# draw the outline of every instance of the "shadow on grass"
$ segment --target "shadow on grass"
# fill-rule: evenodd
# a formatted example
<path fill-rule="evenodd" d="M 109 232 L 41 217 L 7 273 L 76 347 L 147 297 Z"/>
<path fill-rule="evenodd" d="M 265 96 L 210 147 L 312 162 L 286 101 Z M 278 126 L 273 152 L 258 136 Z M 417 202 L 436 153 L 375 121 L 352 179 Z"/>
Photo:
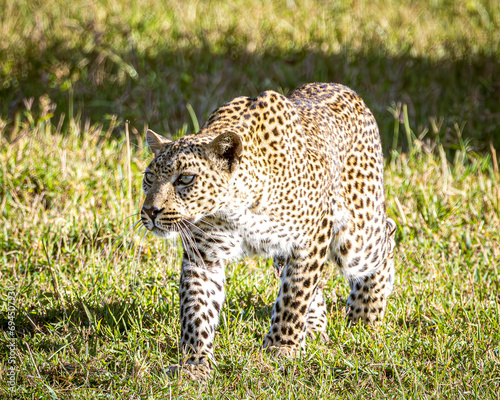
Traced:
<path fill-rule="evenodd" d="M 257 55 L 228 44 L 216 53 L 208 47 L 181 50 L 173 52 L 160 48 L 154 57 L 135 50 L 118 56 L 124 62 L 118 64 L 95 50 L 89 54 L 78 48 L 69 50 L 61 43 L 54 43 L 34 52 L 31 59 L 17 64 L 8 77 L 3 75 L 4 84 L 0 91 L 0 116 L 8 121 L 7 131 L 14 129 L 14 116 L 26 108 L 25 98 L 34 97 L 33 110 L 48 108 L 46 100 L 39 100 L 45 93 L 57 106 L 52 122 L 57 125 L 61 114 L 79 113 L 93 122 L 109 125 L 112 114 L 116 115 L 119 122 L 129 119 L 133 127 L 142 134 L 144 123 L 160 132 L 174 133 L 186 124 L 185 129 L 191 133 L 193 124 L 186 106 L 191 103 L 200 121 L 222 103 L 240 95 L 254 96 L 267 89 L 287 92 L 306 82 L 319 81 L 339 82 L 351 87 L 359 93 L 374 113 L 380 126 L 385 151 L 394 146 L 406 148 L 406 135 L 402 126 L 398 138 L 393 137 L 395 119 L 403 121 L 403 108 L 396 104 L 406 104 L 411 128 L 417 136 L 429 129 L 429 136 L 443 143 L 448 149 L 458 145 L 469 145 L 463 138 L 473 138 L 477 149 L 484 149 L 490 139 L 500 148 L 500 136 L 494 134 L 500 130 L 500 81 L 500 59 L 492 56 L 475 56 L 469 60 L 446 60 L 435 62 L 405 54 L 395 57 L 374 50 L 358 53 L 325 54 L 321 52 L 301 50 L 285 53 L 269 50 Z M 126 74 L 124 65 L 132 66 L 137 73 L 135 79 Z M 64 65 L 67 76 L 61 77 L 58 68 Z M 436 117 L 435 124 L 430 123 L 430 117 Z M 90 62 L 81 64 L 83 58 Z"/>
<path fill-rule="evenodd" d="M 65 304 L 64 308 L 60 306 L 49 307 L 42 312 L 18 310 L 14 321 L 16 336 L 19 340 L 28 337 L 32 337 L 39 333 L 43 335 L 47 340 L 43 339 L 39 344 L 39 348 L 52 352 L 56 351 L 61 347 L 57 340 L 52 340 L 62 337 L 68 333 L 79 335 L 79 339 L 89 344 L 90 353 L 94 356 L 95 344 L 96 339 L 104 339 L 108 336 L 118 336 L 113 339 L 120 339 L 125 340 L 130 331 L 135 328 L 139 331 L 143 331 L 149 336 L 157 334 L 158 321 L 163 321 L 169 316 L 165 317 L 165 309 L 162 304 L 156 307 L 143 305 L 135 298 L 126 298 L 96 306 L 81 300 Z M 177 348 L 177 344 L 173 342 L 161 343 L 162 351 L 167 352 Z M 3 315 L 0 319 L 0 330 L 8 331 L 8 321 Z"/>
<path fill-rule="evenodd" d="M 18 308 L 14 322 L 16 330 L 16 350 L 24 361 L 34 369 L 22 370 L 17 377 L 17 384 L 22 384 L 43 386 L 35 375 L 37 374 L 58 389 L 72 388 L 76 386 L 100 388 L 106 390 L 102 385 L 118 385 L 128 382 L 140 381 L 145 373 L 161 376 L 168 365 L 168 360 L 178 360 L 178 345 L 174 338 L 170 338 L 165 327 L 157 321 L 169 323 L 164 314 L 165 309 L 162 304 L 156 307 L 144 305 L 132 297 L 110 302 L 96 306 L 85 300 L 66 303 L 64 307 L 58 306 L 49 307 L 38 313 L 34 310 L 25 311 Z M 8 320 L 1 314 L 0 319 L 0 331 L 8 331 Z M 147 363 L 135 362 L 134 354 L 148 354 Z M 0 354 L 8 354 L 7 342 L 0 342 Z M 161 354 L 160 358 L 148 356 L 152 346 L 155 348 L 154 354 Z M 25 356 L 31 353 L 31 358 Z"/>

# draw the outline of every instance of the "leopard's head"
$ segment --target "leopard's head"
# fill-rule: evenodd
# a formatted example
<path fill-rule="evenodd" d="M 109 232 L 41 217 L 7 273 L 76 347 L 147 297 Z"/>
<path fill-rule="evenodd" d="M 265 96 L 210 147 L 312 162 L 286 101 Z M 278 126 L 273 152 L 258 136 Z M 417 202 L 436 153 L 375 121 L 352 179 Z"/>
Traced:
<path fill-rule="evenodd" d="M 240 137 L 235 132 L 225 131 L 212 140 L 205 136 L 189 135 L 174 141 L 170 141 L 148 129 L 146 139 L 149 147 L 154 154 L 154 158 L 144 172 L 143 187 L 146 196 L 141 211 L 141 220 L 145 227 L 159 237 L 166 238 L 207 216 L 215 213 L 224 206 L 224 202 L 228 195 L 230 179 L 238 168 L 241 160 L 242 144 Z"/>

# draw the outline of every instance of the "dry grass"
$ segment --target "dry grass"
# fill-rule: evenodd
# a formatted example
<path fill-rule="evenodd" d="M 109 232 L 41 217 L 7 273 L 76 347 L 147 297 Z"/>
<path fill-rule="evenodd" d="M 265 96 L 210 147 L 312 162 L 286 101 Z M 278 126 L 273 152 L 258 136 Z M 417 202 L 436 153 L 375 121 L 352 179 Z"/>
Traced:
<path fill-rule="evenodd" d="M 191 131 L 189 105 L 193 106 L 197 116 L 202 119 L 220 104 L 239 95 L 256 95 L 266 89 L 290 90 L 305 82 L 322 81 L 342 82 L 358 91 L 374 111 L 388 150 L 393 143 L 391 135 L 393 119 L 387 108 L 405 104 L 416 134 L 431 129 L 429 117 L 442 118 L 445 150 L 456 143 L 455 126 L 465 124 L 464 137 L 475 139 L 470 146 L 483 150 L 491 138 L 499 148 L 500 85 L 497 78 L 500 74 L 500 8 L 495 0 L 445 1 L 315 1 L 308 0 L 207 2 L 195 1 L 112 1 L 76 0 L 71 2 L 42 0 L 37 2 L 0 0 L 0 60 L 0 122 L 12 138 L 18 133 L 20 119 L 27 108 L 23 100 L 33 98 L 33 111 L 40 112 L 44 107 L 40 97 L 45 95 L 57 105 L 53 112 L 57 122 L 63 113 L 67 116 L 63 124 L 65 131 L 74 114 L 100 122 L 107 128 L 131 120 L 131 126 L 142 132 L 144 124 L 148 124 L 157 130 L 173 134 L 180 130 Z M 403 139 L 397 145 L 406 149 L 409 143 Z"/>

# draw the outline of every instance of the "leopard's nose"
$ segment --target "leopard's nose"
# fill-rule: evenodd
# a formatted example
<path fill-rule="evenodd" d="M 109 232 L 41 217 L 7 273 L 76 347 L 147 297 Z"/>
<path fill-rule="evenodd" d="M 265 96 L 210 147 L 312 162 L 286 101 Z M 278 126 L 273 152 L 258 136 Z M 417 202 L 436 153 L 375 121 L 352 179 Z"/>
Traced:
<path fill-rule="evenodd" d="M 155 220 L 158 214 L 159 214 L 162 212 L 164 208 L 160 209 L 159 209 L 156 207 L 143 207 L 142 210 L 146 215 L 148 215 L 152 222 L 154 223 Z"/>

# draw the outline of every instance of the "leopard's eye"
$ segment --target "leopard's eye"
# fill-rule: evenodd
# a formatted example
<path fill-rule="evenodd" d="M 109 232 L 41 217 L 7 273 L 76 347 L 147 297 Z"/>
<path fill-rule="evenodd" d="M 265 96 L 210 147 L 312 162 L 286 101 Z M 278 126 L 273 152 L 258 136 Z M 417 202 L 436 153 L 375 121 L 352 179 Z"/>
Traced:
<path fill-rule="evenodd" d="M 154 174 L 150 172 L 146 172 L 145 175 L 145 182 L 150 185 L 154 182 L 155 178 L 155 176 Z"/>
<path fill-rule="evenodd" d="M 191 184 L 194 180 L 195 179 L 195 175 L 180 175 L 178 179 L 178 181 L 180 184 L 187 185 Z"/>

